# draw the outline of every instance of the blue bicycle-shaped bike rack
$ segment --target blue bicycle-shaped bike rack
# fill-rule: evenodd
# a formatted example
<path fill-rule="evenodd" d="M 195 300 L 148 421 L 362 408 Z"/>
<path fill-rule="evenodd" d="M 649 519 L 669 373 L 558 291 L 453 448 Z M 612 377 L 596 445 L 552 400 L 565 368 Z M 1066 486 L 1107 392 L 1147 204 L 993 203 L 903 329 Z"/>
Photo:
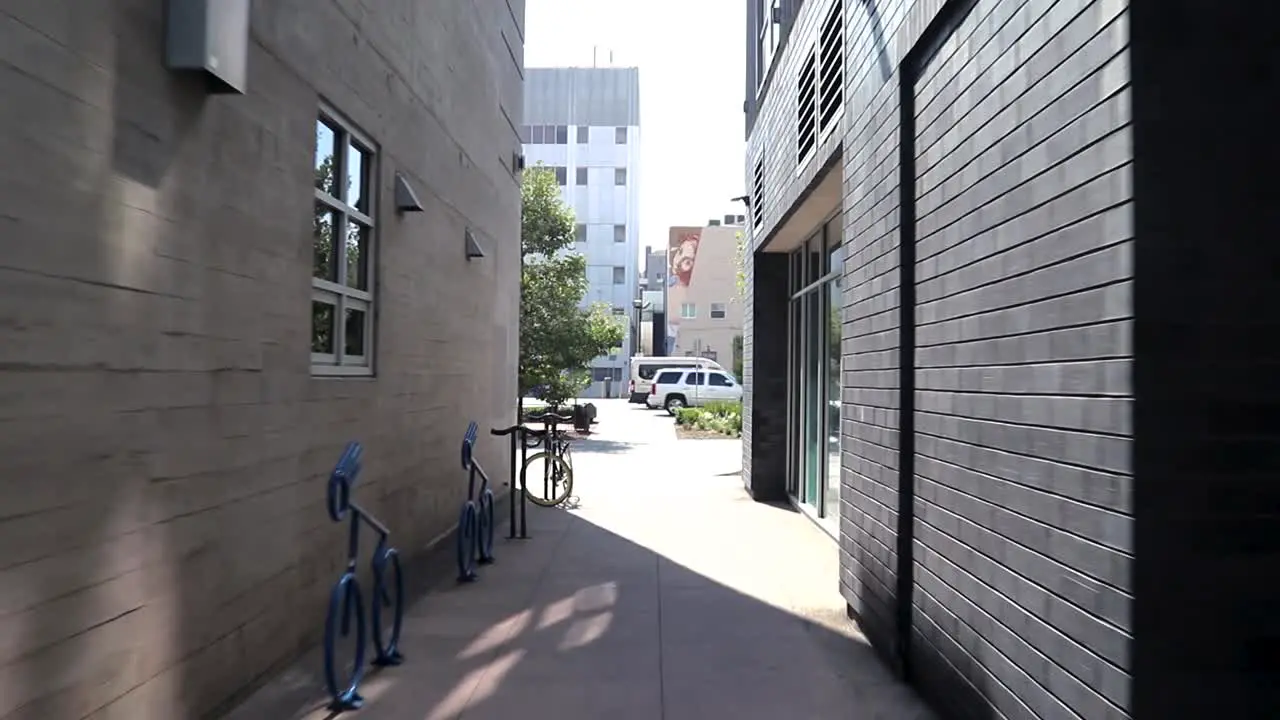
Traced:
<path fill-rule="evenodd" d="M 478 432 L 477 422 L 470 422 L 464 435 L 461 453 L 462 469 L 468 473 L 468 489 L 467 498 L 462 505 L 457 532 L 457 561 L 459 582 L 469 582 L 477 579 L 476 565 L 493 563 L 494 527 L 494 496 L 489 486 L 491 480 L 474 458 L 474 447 Z M 476 479 L 478 475 L 481 480 L 477 494 Z"/>
<path fill-rule="evenodd" d="M 375 657 L 372 664 L 379 666 L 398 666 L 405 660 L 398 649 L 403 620 L 404 585 L 398 551 L 388 546 L 389 530 L 377 520 L 351 500 L 351 492 L 361 469 L 362 446 L 352 441 L 346 447 L 329 479 L 327 493 L 327 508 L 332 521 L 339 522 L 350 515 L 348 565 L 332 591 L 325 627 L 324 648 L 325 677 L 332 700 L 331 709 L 339 711 L 357 709 L 364 703 L 357 689 L 363 677 L 368 642 L 362 597 L 356 573 L 361 521 L 370 526 L 379 536 L 371 561 L 373 585 L 371 616 Z M 354 657 L 350 674 L 340 670 L 336 655 L 338 641 L 352 635 L 353 629 L 355 638 Z"/>

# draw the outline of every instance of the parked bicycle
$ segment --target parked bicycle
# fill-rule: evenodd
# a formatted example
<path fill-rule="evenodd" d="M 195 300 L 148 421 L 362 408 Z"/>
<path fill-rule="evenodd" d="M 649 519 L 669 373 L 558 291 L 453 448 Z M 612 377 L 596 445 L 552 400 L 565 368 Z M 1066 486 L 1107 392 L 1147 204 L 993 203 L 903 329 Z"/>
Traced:
<path fill-rule="evenodd" d="M 529 501 L 541 507 L 552 507 L 563 504 L 571 495 L 573 484 L 573 475 L 571 447 L 567 432 L 559 429 L 559 424 L 572 422 L 574 418 L 553 413 L 546 413 L 528 418 L 529 422 L 544 423 L 545 429 L 541 431 L 525 427 L 521 428 L 525 438 L 534 437 L 541 441 L 542 450 L 526 457 L 520 471 L 521 485 Z"/>
<path fill-rule="evenodd" d="M 495 519 L 494 496 L 489 486 L 489 477 L 474 459 L 473 451 L 478 432 L 477 423 L 471 422 L 464 434 L 461 456 L 463 470 L 469 472 L 467 497 L 462 506 L 457 533 L 457 560 L 460 583 L 477 579 L 476 565 L 493 563 L 493 552 Z M 477 474 L 481 479 L 479 491 L 475 491 Z"/>
<path fill-rule="evenodd" d="M 363 600 L 356 574 L 361 520 L 380 536 L 371 559 L 373 588 L 371 614 L 375 666 L 398 666 L 405 660 L 398 647 L 403 621 L 404 586 L 398 551 L 388 545 L 390 532 L 384 525 L 351 500 L 351 491 L 359 475 L 363 450 L 359 443 L 351 442 L 346 447 L 330 477 L 327 490 L 327 508 L 332 521 L 339 522 L 350 514 L 348 566 L 332 590 L 325 627 L 324 650 L 325 678 L 332 700 L 331 708 L 338 711 L 356 709 L 364 704 L 357 687 L 363 677 L 367 643 Z M 351 635 L 354 628 L 355 640 L 354 654 L 350 669 L 339 672 L 337 642 Z"/>

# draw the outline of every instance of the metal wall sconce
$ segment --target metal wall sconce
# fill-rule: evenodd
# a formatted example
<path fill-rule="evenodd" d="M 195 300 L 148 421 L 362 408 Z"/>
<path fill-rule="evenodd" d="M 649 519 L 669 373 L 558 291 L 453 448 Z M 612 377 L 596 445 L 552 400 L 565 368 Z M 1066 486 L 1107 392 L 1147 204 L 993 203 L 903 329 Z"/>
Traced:
<path fill-rule="evenodd" d="M 199 74 L 205 78 L 210 93 L 244 94 L 246 87 L 249 40 L 250 0 L 168 0 L 166 11 L 165 42 L 165 61 L 168 69 Z"/>
<path fill-rule="evenodd" d="M 485 253 L 468 227 L 464 232 L 465 253 L 468 261 L 485 257 Z"/>
<path fill-rule="evenodd" d="M 424 208 L 406 179 L 401 174 L 397 173 L 395 177 L 394 197 L 396 209 L 401 213 L 410 212 L 422 212 Z"/>

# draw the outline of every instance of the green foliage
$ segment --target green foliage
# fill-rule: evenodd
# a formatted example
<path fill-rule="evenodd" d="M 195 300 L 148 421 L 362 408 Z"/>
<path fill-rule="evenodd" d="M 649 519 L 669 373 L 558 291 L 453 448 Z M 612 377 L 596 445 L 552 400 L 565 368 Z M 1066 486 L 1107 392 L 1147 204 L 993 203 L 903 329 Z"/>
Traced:
<path fill-rule="evenodd" d="M 745 264 L 747 259 L 748 243 L 746 236 L 742 231 L 735 234 L 736 247 L 735 245 L 735 263 L 736 271 L 735 280 L 738 300 L 742 301 L 745 297 L 747 281 Z"/>
<path fill-rule="evenodd" d="M 535 387 L 543 387 L 548 404 L 557 405 L 577 396 L 590 383 L 589 366 L 590 360 L 620 349 L 625 328 L 606 304 L 596 303 L 583 310 L 581 304 L 588 288 L 585 257 L 573 251 L 575 220 L 571 210 L 565 206 L 553 171 L 540 164 L 522 173 L 522 257 L 519 389 L 522 396 Z"/>
<path fill-rule="evenodd" d="M 740 436 L 742 425 L 742 410 L 740 402 L 714 401 L 700 407 L 688 407 L 678 410 L 676 416 L 676 424 L 692 429 L 714 432 L 733 437 Z"/>

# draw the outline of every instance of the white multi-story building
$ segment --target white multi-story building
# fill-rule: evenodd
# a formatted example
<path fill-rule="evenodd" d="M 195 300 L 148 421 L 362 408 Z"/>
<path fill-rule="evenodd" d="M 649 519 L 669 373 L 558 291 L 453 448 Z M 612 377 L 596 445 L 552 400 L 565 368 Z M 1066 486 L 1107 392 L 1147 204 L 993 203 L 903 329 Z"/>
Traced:
<path fill-rule="evenodd" d="M 618 353 L 597 358 L 592 364 L 592 383 L 586 394 L 591 397 L 617 397 L 625 391 L 627 358 L 632 354 L 635 334 L 633 304 L 639 296 L 638 279 L 639 230 L 638 225 L 639 150 L 640 145 L 638 68 L 528 68 L 525 80 L 523 141 L 527 167 L 541 163 L 555 169 L 566 202 L 573 210 L 577 220 L 577 250 L 586 256 L 589 287 L 584 303 L 605 302 L 626 322 L 627 335 Z"/>

